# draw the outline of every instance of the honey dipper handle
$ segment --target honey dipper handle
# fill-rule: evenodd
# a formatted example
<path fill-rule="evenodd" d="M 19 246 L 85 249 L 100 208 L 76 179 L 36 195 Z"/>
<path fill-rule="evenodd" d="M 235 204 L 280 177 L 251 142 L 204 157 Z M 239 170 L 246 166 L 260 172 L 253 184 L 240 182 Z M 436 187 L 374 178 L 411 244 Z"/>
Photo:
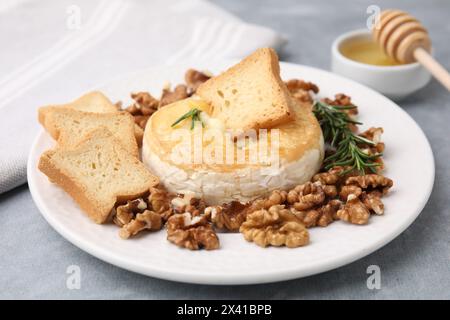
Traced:
<path fill-rule="evenodd" d="M 418 48 L 414 50 L 414 56 L 418 62 L 419 62 L 443 85 L 450 91 L 450 74 L 425 50 L 422 48 Z"/>

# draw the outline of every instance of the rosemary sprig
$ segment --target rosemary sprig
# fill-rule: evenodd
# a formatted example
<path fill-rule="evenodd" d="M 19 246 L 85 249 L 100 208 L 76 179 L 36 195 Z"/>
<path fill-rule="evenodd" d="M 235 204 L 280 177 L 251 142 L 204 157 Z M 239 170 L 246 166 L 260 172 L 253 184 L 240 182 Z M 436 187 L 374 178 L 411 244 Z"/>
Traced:
<path fill-rule="evenodd" d="M 329 169 L 335 166 L 345 166 L 350 167 L 341 174 L 345 174 L 353 170 L 357 170 L 360 174 L 364 174 L 367 169 L 375 173 L 376 167 L 381 165 L 375 161 L 383 155 L 380 153 L 370 155 L 363 150 L 360 145 L 375 146 L 374 142 L 358 135 L 354 134 L 349 127 L 350 124 L 360 125 L 361 123 L 351 119 L 345 110 L 350 110 L 356 108 L 355 106 L 333 106 L 320 101 L 316 101 L 313 106 L 313 111 L 321 126 L 324 136 L 325 141 L 336 151 L 324 160 L 325 169 Z"/>
<path fill-rule="evenodd" d="M 192 108 L 192 109 L 183 115 L 174 122 L 171 126 L 172 127 L 176 126 L 178 124 L 184 120 L 191 118 L 191 128 L 189 129 L 193 130 L 195 126 L 195 121 L 200 121 L 203 128 L 204 126 L 204 124 L 200 117 L 200 114 L 202 111 L 196 108 Z"/>

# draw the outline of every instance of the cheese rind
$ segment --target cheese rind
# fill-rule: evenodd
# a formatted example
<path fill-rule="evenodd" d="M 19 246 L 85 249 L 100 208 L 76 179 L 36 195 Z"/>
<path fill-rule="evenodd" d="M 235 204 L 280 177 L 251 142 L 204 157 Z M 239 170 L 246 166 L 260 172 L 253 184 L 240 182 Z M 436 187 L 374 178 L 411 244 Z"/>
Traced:
<path fill-rule="evenodd" d="M 220 204 L 233 201 L 247 202 L 258 197 L 263 196 L 276 189 L 287 189 L 299 184 L 303 183 L 309 180 L 320 168 L 323 157 L 323 139 L 321 139 L 319 148 L 308 150 L 302 157 L 295 161 L 290 162 L 282 161 L 278 168 L 272 168 L 268 169 L 263 167 L 258 168 L 252 167 L 226 172 L 214 171 L 202 169 L 196 170 L 185 170 L 162 160 L 158 156 L 144 140 L 143 149 L 143 162 L 148 166 L 151 171 L 159 176 L 160 180 L 170 192 L 179 193 L 193 192 L 196 197 L 201 197 L 210 205 Z"/>

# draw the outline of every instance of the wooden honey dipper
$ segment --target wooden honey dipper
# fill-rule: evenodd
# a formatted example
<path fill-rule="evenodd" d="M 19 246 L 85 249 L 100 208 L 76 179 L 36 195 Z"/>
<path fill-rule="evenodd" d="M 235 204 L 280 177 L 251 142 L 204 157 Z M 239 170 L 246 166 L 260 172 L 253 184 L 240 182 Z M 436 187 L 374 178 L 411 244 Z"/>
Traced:
<path fill-rule="evenodd" d="M 431 47 L 431 41 L 427 31 L 419 21 L 405 12 L 398 10 L 385 10 L 381 12 L 379 25 L 373 28 L 372 32 L 374 39 L 385 52 L 389 56 L 402 63 L 411 63 L 417 61 L 423 65 L 426 69 L 450 91 L 450 74 L 430 55 Z"/>

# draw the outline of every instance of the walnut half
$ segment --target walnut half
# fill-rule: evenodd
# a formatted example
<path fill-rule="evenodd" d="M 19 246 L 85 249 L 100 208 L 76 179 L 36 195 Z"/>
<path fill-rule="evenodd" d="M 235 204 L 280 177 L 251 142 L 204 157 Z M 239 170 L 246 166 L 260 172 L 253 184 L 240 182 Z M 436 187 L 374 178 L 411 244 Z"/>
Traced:
<path fill-rule="evenodd" d="M 127 204 L 118 206 L 115 211 L 115 213 L 113 217 L 113 221 L 117 226 L 122 227 L 130 222 L 138 213 L 142 213 L 147 207 L 146 203 L 143 199 L 140 198 L 136 199 L 127 201 Z"/>
<path fill-rule="evenodd" d="M 122 227 L 118 235 L 123 239 L 127 239 L 137 234 L 143 230 L 147 230 L 154 231 L 160 230 L 162 227 L 162 220 L 159 214 L 149 210 L 145 210 L 144 212 L 136 215 L 136 217 Z"/>
<path fill-rule="evenodd" d="M 185 81 L 188 88 L 190 94 L 195 93 L 197 89 L 201 84 L 205 82 L 211 78 L 210 76 L 204 73 L 194 69 L 188 69 L 185 74 Z"/>
<path fill-rule="evenodd" d="M 172 195 L 168 193 L 165 189 L 158 187 L 159 188 L 152 187 L 150 190 L 150 194 L 148 197 L 148 201 L 149 205 L 153 211 L 161 215 L 164 222 L 168 220 L 168 218 L 172 215 L 173 211 L 171 207 L 171 201 L 173 197 Z"/>
<path fill-rule="evenodd" d="M 342 204 L 340 200 L 336 199 L 331 199 L 328 203 L 324 204 L 317 208 L 311 209 L 304 211 L 299 211 L 292 207 L 290 209 L 291 213 L 292 213 L 304 224 L 306 228 L 317 227 L 315 226 L 325 227 L 332 223 L 333 221 L 338 220 L 337 211 L 340 209 Z"/>
<path fill-rule="evenodd" d="M 217 206 L 207 207 L 205 210 L 205 214 L 210 216 L 210 219 L 214 226 L 219 229 L 231 231 L 238 231 L 243 222 L 245 221 L 247 212 L 248 205 L 244 205 L 237 201 L 233 201 L 233 202 L 225 204 L 221 206 Z"/>
<path fill-rule="evenodd" d="M 189 212 L 172 215 L 167 222 L 167 239 L 171 242 L 180 247 L 183 247 L 192 250 L 197 250 L 202 248 L 209 250 L 218 249 L 220 245 L 218 237 L 211 226 L 208 222 L 205 216 L 194 216 Z"/>
<path fill-rule="evenodd" d="M 315 84 L 298 79 L 291 79 L 285 83 L 292 97 L 300 102 L 312 102 L 313 100 L 312 96 L 311 96 L 310 92 L 312 92 L 316 94 L 319 92 L 319 88 Z"/>
<path fill-rule="evenodd" d="M 184 85 L 179 84 L 175 87 L 172 92 L 171 90 L 167 88 L 163 89 L 161 97 L 159 103 L 159 108 L 177 101 L 182 100 L 188 97 L 187 87 Z"/>
<path fill-rule="evenodd" d="M 350 177 L 346 179 L 345 184 L 348 185 L 355 185 L 359 187 L 364 190 L 379 190 L 383 195 L 387 193 L 389 189 L 393 186 L 393 181 L 388 178 L 378 174 L 366 174 L 366 175 Z"/>
<path fill-rule="evenodd" d="M 309 233 L 303 224 L 287 209 L 285 209 L 284 205 L 273 205 L 268 210 L 262 209 L 251 213 L 247 216 L 247 220 L 241 225 L 240 230 L 246 240 L 251 241 L 262 247 L 266 247 L 270 245 L 275 246 L 286 246 L 291 248 L 303 246 L 309 243 Z"/>
<path fill-rule="evenodd" d="M 325 200 L 325 193 L 320 182 L 310 183 L 312 182 L 307 182 L 306 184 L 300 185 L 289 191 L 287 197 L 287 201 L 292 204 L 295 209 L 301 211 L 309 209 L 322 204 Z"/>
<path fill-rule="evenodd" d="M 140 92 L 136 93 L 132 93 L 131 97 L 135 102 L 124 110 L 128 112 L 134 117 L 135 123 L 143 129 L 144 129 L 149 118 L 154 112 L 158 110 L 159 101 L 153 97 L 150 93 L 146 92 Z"/>
<path fill-rule="evenodd" d="M 339 219 L 353 224 L 362 225 L 367 224 L 370 217 L 370 213 L 369 209 L 365 206 L 357 196 L 351 193 L 348 197 L 346 202 L 342 209 L 338 210 L 336 215 Z"/>

